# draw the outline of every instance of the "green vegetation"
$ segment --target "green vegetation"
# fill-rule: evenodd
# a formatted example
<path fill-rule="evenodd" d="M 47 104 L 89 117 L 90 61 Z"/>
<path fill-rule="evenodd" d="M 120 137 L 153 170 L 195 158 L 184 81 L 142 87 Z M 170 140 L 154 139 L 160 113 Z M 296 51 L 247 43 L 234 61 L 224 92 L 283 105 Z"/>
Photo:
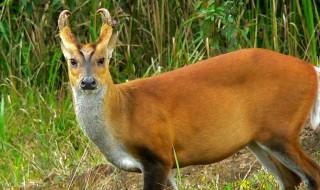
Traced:
<path fill-rule="evenodd" d="M 78 0 L 58 1 L 23 0 L 17 1 L 5 0 L 0 3 L 0 158 L 0 188 L 19 187 L 37 182 L 46 183 L 52 179 L 56 182 L 70 181 L 70 177 L 105 161 L 102 157 L 81 132 L 75 120 L 68 84 L 67 73 L 57 35 L 57 18 L 61 10 L 68 9 L 72 11 L 71 24 L 73 31 L 83 43 L 97 39 L 101 21 L 95 12 L 99 7 L 107 7 L 119 22 L 119 43 L 111 63 L 111 71 L 115 82 L 118 83 L 178 68 L 202 59 L 241 48 L 254 47 L 266 48 L 299 57 L 316 65 L 319 65 L 320 43 L 320 5 L 318 0 L 293 1 L 259 0 L 241 0 L 237 1 L 209 0 L 205 1 L 195 0 L 168 0 L 150 1 L 144 0 L 124 1 L 82 1 Z M 261 188 L 274 189 L 274 184 L 267 174 L 260 172 L 246 180 L 224 185 L 220 185 L 204 180 L 202 184 L 209 184 L 202 189 L 232 189 L 239 186 L 243 189 L 260 188 L 253 185 L 257 181 L 266 181 Z M 198 186 L 186 186 L 186 189 L 198 189 Z M 182 185 L 186 182 L 182 174 Z"/>

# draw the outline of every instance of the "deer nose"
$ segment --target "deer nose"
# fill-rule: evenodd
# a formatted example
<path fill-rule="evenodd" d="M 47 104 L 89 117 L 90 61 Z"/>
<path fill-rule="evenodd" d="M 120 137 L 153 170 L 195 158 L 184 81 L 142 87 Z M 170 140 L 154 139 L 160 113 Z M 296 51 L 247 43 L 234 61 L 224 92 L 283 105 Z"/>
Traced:
<path fill-rule="evenodd" d="M 91 76 L 87 76 L 85 77 L 81 80 L 80 85 L 81 89 L 86 90 L 93 90 L 97 88 L 97 84 L 96 80 L 92 77 Z"/>

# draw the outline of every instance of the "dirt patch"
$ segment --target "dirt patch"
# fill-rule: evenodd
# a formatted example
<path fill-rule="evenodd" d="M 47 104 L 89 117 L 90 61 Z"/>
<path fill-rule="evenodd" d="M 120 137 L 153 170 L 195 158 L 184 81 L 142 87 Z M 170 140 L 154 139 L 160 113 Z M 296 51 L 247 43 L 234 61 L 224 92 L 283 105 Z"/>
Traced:
<path fill-rule="evenodd" d="M 26 189 L 97 189 L 120 190 L 132 190 L 141 189 L 142 185 L 142 175 L 140 174 L 124 172 L 117 169 L 107 164 L 99 165 L 82 174 L 69 176 L 67 181 L 63 180 L 58 183 L 56 178 L 59 176 L 49 175 L 41 184 L 29 184 Z M 206 181 L 215 181 L 220 183 L 247 178 L 249 176 L 261 168 L 261 166 L 248 149 L 243 149 L 232 156 L 220 162 L 214 164 L 202 166 L 192 166 L 181 169 L 184 181 L 191 183 L 196 183 L 200 184 Z M 320 132 L 315 132 L 309 128 L 305 128 L 301 134 L 301 143 L 305 151 L 316 160 L 320 160 Z M 197 186 L 197 189 L 203 189 L 206 187 Z"/>

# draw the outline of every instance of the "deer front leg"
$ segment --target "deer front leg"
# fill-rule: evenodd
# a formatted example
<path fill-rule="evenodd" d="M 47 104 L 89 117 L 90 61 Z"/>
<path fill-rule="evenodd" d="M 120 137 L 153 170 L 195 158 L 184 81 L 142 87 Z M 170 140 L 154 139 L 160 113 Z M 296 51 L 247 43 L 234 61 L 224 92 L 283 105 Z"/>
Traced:
<path fill-rule="evenodd" d="M 171 171 L 167 180 L 167 185 L 168 189 L 173 190 L 178 190 L 178 186 L 175 180 L 175 179 L 174 175 L 175 176 L 173 172 L 174 171 Z"/>
<path fill-rule="evenodd" d="M 144 190 L 162 190 L 169 189 L 168 182 L 167 184 L 168 178 L 168 176 L 170 169 L 169 167 L 162 164 L 163 163 L 156 162 L 154 163 L 149 163 L 145 165 L 144 166 L 144 173 L 143 171 L 144 179 Z"/>
<path fill-rule="evenodd" d="M 158 155 L 146 148 L 144 148 L 139 150 L 142 164 L 143 166 L 144 188 L 142 189 L 147 190 L 164 190 L 171 189 L 170 184 L 168 184 L 169 176 L 172 165 L 170 161 L 166 161 L 158 156 Z"/>

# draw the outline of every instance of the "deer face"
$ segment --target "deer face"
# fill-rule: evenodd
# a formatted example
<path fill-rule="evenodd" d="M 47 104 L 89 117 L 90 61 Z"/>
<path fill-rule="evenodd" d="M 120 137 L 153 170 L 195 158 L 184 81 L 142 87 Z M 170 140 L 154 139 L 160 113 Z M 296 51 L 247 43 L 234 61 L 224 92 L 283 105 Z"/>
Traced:
<path fill-rule="evenodd" d="M 112 20 L 108 10 L 104 9 L 99 9 L 97 12 L 101 13 L 103 21 L 103 24 L 101 28 L 99 39 L 95 43 L 81 44 L 79 43 L 72 33 L 68 23 L 68 17 L 70 16 L 70 12 L 67 10 L 61 11 L 58 22 L 59 29 L 59 33 L 61 40 L 61 48 L 63 52 L 65 58 L 68 64 L 68 71 L 70 83 L 73 89 L 78 91 L 93 92 L 97 92 L 103 88 L 107 87 L 107 85 L 113 83 L 109 71 L 109 62 L 112 55 L 113 50 L 115 46 L 117 38 L 117 34 L 113 32 L 112 24 Z"/>

